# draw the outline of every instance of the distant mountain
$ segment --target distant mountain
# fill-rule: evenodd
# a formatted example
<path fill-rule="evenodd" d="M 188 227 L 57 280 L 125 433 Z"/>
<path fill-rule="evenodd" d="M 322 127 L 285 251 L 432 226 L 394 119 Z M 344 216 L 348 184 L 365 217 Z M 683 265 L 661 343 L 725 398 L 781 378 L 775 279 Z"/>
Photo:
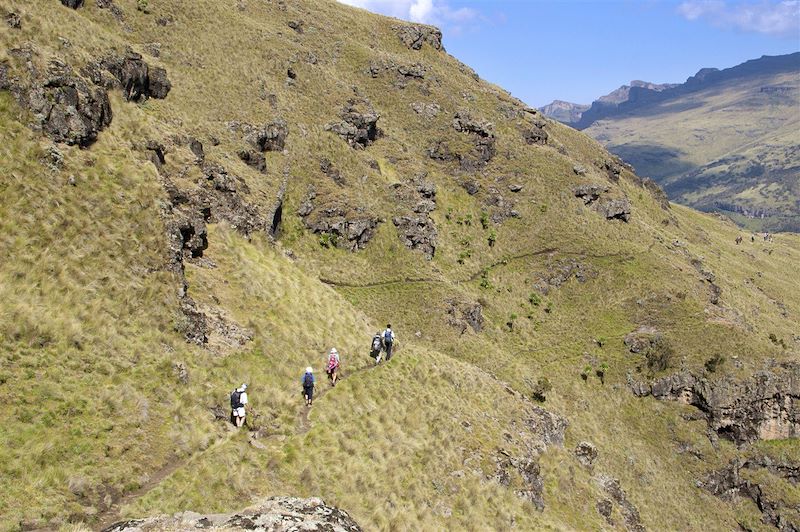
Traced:
<path fill-rule="evenodd" d="M 538 109 L 541 113 L 548 117 L 569 125 L 576 125 L 581 119 L 583 114 L 593 108 L 614 108 L 619 104 L 629 100 L 630 94 L 632 88 L 643 88 L 655 91 L 660 91 L 677 86 L 677 84 L 656 84 L 639 80 L 632 80 L 629 85 L 623 85 L 608 94 L 600 97 L 590 105 L 573 103 L 560 100 L 555 100 L 549 104 Z"/>
<path fill-rule="evenodd" d="M 741 224 L 756 230 L 800 230 L 800 79 L 800 52 L 781 56 L 764 56 L 727 69 L 703 68 L 681 84 L 654 86 L 632 82 L 626 92 L 625 86 L 596 101 L 575 120 L 566 122 L 577 129 L 581 129 L 636 167 L 639 173 L 650 176 L 664 187 L 671 199 L 703 210 L 724 212 Z"/>
<path fill-rule="evenodd" d="M 560 100 L 554 100 L 552 103 L 538 109 L 546 116 L 552 118 L 560 122 L 568 124 L 576 122 L 580 119 L 582 113 L 590 108 L 590 105 L 582 104 L 577 104 Z"/>

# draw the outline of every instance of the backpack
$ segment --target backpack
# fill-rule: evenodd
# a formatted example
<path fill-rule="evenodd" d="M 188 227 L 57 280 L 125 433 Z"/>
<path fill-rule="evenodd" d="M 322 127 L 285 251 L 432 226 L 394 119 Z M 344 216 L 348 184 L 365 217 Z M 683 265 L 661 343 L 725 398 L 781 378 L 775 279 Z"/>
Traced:
<path fill-rule="evenodd" d="M 230 397 L 231 407 L 233 409 L 241 408 L 243 406 L 240 402 L 241 392 L 237 391 L 239 390 L 235 390 L 231 393 Z"/>
<path fill-rule="evenodd" d="M 376 335 L 373 339 L 372 344 L 372 350 L 375 351 L 380 351 L 382 346 L 381 337 L 380 335 Z"/>
<path fill-rule="evenodd" d="M 393 343 L 392 331 L 388 329 L 384 332 L 384 343 L 389 344 Z"/>
<path fill-rule="evenodd" d="M 310 388 L 314 386 L 314 379 L 312 374 L 306 373 L 304 376 L 303 383 L 303 387 L 306 388 Z"/>

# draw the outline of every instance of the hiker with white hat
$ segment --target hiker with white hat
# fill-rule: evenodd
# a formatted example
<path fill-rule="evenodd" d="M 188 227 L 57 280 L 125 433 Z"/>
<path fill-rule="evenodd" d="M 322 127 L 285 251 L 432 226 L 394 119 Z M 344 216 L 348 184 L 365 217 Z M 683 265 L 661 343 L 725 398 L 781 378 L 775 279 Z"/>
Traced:
<path fill-rule="evenodd" d="M 330 350 L 326 370 L 332 386 L 335 386 L 338 379 L 338 372 L 340 365 L 340 360 L 338 352 L 335 347 Z"/>

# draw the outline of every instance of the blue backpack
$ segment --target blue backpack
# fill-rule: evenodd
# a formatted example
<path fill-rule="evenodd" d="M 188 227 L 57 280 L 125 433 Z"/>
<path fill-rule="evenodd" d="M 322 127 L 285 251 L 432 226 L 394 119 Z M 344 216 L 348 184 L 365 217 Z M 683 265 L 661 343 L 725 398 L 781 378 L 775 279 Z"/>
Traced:
<path fill-rule="evenodd" d="M 384 342 L 385 344 L 389 344 L 393 343 L 393 340 L 392 333 L 388 328 L 384 333 Z"/>
<path fill-rule="evenodd" d="M 310 388 L 314 386 L 314 379 L 312 374 L 308 373 L 307 372 L 304 376 L 303 383 L 303 387 L 306 388 Z"/>

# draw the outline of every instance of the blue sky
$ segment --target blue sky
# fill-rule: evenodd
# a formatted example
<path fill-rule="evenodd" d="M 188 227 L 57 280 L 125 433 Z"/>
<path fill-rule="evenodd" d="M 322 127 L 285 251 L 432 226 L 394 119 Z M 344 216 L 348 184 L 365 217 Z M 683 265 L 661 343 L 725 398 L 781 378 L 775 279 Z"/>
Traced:
<path fill-rule="evenodd" d="M 596 0 L 339 0 L 345 3 L 404 19 L 435 24 L 443 29 L 445 46 L 449 52 L 475 69 L 482 77 L 503 87 L 530 105 L 540 106 L 556 99 L 586 104 L 635 78 L 656 83 L 681 82 L 704 67 L 726 68 L 763 55 L 779 55 L 800 50 L 800 0 Z"/>

